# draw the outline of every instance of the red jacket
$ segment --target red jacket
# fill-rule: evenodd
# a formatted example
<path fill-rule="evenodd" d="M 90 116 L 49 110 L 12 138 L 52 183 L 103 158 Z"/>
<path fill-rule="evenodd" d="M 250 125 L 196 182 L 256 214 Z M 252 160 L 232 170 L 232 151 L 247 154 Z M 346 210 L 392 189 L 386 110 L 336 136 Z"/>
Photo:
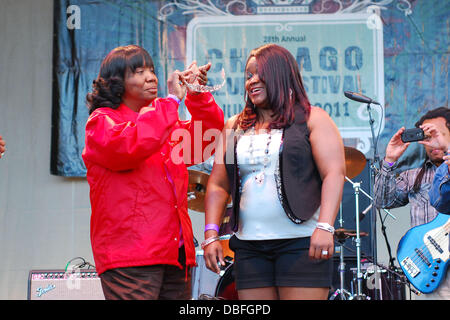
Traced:
<path fill-rule="evenodd" d="M 100 274 L 109 269 L 123 267 L 163 264 L 175 265 L 179 267 L 178 257 L 181 229 L 186 255 L 186 265 L 191 266 L 195 265 L 195 252 L 192 227 L 187 208 L 188 173 L 185 163 L 195 164 L 206 160 L 198 157 L 205 148 L 211 145 L 211 140 L 203 141 L 203 133 L 209 129 L 216 129 L 219 134 L 224 124 L 223 111 L 218 107 L 210 93 L 203 93 L 196 95 L 187 95 L 185 104 L 193 118 L 189 121 L 180 121 L 178 115 L 178 104 L 171 98 L 157 98 L 151 106 L 142 108 L 138 114 L 123 104 L 116 109 L 106 108 L 96 109 L 90 116 L 86 124 L 85 147 L 82 156 L 87 168 L 87 179 L 90 185 L 91 217 L 91 243 L 97 272 Z M 186 137 L 188 131 L 192 138 L 191 149 L 181 149 L 182 144 L 176 144 L 180 136 Z M 189 156 L 190 152 L 191 157 L 181 161 L 179 155 Z"/>

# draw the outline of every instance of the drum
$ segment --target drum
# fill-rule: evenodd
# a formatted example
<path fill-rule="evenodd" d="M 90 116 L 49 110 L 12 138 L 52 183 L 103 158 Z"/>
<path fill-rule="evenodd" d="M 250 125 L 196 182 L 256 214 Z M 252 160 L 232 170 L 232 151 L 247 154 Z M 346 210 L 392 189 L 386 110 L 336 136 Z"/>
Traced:
<path fill-rule="evenodd" d="M 233 264 L 229 264 L 231 265 L 228 265 L 223 274 L 220 278 L 217 285 L 215 292 L 215 296 L 217 299 L 234 300 L 239 300 L 237 290 L 236 290 L 234 277 L 233 270 Z"/>
<path fill-rule="evenodd" d="M 402 271 L 394 270 L 396 274 L 379 267 L 377 271 L 378 275 L 375 274 L 375 269 L 372 264 L 365 268 L 362 266 L 361 271 L 363 272 L 362 293 L 372 300 L 376 298 L 376 289 L 378 295 L 377 300 L 406 300 L 406 288 L 405 283 L 402 278 Z M 354 276 L 352 281 L 355 289 L 357 286 L 357 281 L 356 270 L 352 269 Z"/>
<path fill-rule="evenodd" d="M 227 270 L 232 264 L 228 266 L 225 272 L 222 276 L 213 272 L 206 267 L 203 250 L 198 250 L 196 253 L 196 259 L 197 265 L 192 268 L 191 291 L 192 289 L 192 299 L 196 300 L 199 299 L 215 299 L 215 293 L 218 287 L 223 287 L 224 286 L 223 282 L 228 283 L 228 280 L 224 280 L 225 274 L 227 279 L 231 277 L 230 273 L 232 272 Z M 234 257 L 234 252 L 229 247 L 229 241 L 231 234 L 221 235 L 219 241 L 222 247 L 223 256 L 226 261 L 233 261 Z"/>
<path fill-rule="evenodd" d="M 207 268 L 205 262 L 203 254 L 203 250 L 196 251 L 196 261 L 197 265 L 192 268 L 191 275 L 191 285 L 192 299 L 194 300 L 203 299 L 202 296 L 207 297 L 214 297 L 217 284 L 220 278 L 220 276 Z"/>

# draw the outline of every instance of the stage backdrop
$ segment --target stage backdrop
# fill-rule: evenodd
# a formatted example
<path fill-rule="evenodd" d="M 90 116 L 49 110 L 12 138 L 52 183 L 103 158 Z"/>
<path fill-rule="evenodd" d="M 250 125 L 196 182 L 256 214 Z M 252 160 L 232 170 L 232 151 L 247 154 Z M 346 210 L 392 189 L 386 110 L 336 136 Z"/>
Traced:
<path fill-rule="evenodd" d="M 381 158 L 388 140 L 401 126 L 412 127 L 419 117 L 428 110 L 448 104 L 449 93 L 448 50 L 450 8 L 448 1 L 434 0 L 421 1 L 405 0 L 187 0 L 156 1 L 145 0 L 55 0 L 54 25 L 53 116 L 51 174 L 70 177 L 84 177 L 86 172 L 81 156 L 84 145 L 84 128 L 88 115 L 85 99 L 99 70 L 101 61 L 110 50 L 120 45 L 137 44 L 145 48 L 153 58 L 159 82 L 159 96 L 166 96 L 166 76 L 176 69 L 184 69 L 194 58 L 201 64 L 211 61 L 210 84 L 217 84 L 225 80 L 225 86 L 215 94 L 216 101 L 223 109 L 227 118 L 241 111 L 243 106 L 244 74 L 245 61 L 250 50 L 266 43 L 276 43 L 289 49 L 299 63 L 308 94 L 312 103 L 325 109 L 337 124 L 346 145 L 357 148 L 369 159 L 373 158 L 374 150 L 367 106 L 347 99 L 342 92 L 348 90 L 362 93 L 381 103 L 381 107 L 373 106 L 370 110 L 374 119 L 374 134 L 381 133 L 377 145 Z M 425 156 L 417 144 L 412 144 L 400 165 L 400 169 L 420 164 Z M 181 118 L 190 118 L 184 107 L 179 110 Z"/>

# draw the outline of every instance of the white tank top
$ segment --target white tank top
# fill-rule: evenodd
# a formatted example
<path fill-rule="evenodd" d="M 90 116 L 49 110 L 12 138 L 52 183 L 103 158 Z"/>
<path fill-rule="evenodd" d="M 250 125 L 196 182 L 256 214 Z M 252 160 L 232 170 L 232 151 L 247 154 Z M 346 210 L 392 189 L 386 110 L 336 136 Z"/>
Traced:
<path fill-rule="evenodd" d="M 287 216 L 279 200 L 275 177 L 275 170 L 278 170 L 279 160 L 279 150 L 283 131 L 271 129 L 271 133 L 254 134 L 254 132 L 247 133 L 239 139 L 237 147 L 237 159 L 242 190 L 240 202 L 239 221 L 239 226 L 236 236 L 242 240 L 264 240 L 297 238 L 311 236 L 317 224 L 320 207 L 311 219 L 301 224 L 295 224 Z"/>

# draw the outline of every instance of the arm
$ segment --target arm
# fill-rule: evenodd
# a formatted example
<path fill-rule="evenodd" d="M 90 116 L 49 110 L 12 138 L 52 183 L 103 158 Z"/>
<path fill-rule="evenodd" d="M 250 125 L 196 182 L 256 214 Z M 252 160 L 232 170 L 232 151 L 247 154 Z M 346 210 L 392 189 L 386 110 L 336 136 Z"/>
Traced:
<path fill-rule="evenodd" d="M 178 157 L 184 161 L 186 165 L 198 164 L 204 162 L 214 154 L 216 144 L 224 125 L 224 116 L 223 112 L 216 103 L 211 93 L 207 92 L 201 93 L 193 91 L 188 88 L 187 90 L 188 94 L 185 101 L 186 106 L 192 117 L 189 121 L 180 121 L 180 130 L 174 131 L 171 137 L 172 141 L 178 142 L 182 140 L 176 148 L 175 152 L 178 152 Z M 182 75 L 180 78 L 187 86 L 188 83 L 199 84 L 206 84 L 207 80 L 207 73 L 211 66 L 211 62 L 199 68 L 195 60 Z"/>
<path fill-rule="evenodd" d="M 308 125 L 310 129 L 310 138 L 313 156 L 322 179 L 322 193 L 319 220 L 317 221 L 327 223 L 333 226 L 338 212 L 342 196 L 345 176 L 345 159 L 343 142 L 336 126 L 328 114 L 323 110 L 316 107 L 312 107 Z M 316 228 L 311 238 L 311 243 L 309 253 L 310 257 L 316 259 L 325 258 L 322 255 L 322 250 L 328 251 L 326 258 L 332 257 L 334 250 L 334 241 L 332 233 Z"/>
<path fill-rule="evenodd" d="M 4 151 L 5 153 L 6 147 L 5 149 L 6 143 L 3 138 L 4 137 L 0 136 L 0 158 L 2 158 Z"/>
<path fill-rule="evenodd" d="M 385 157 L 380 169 L 375 178 L 374 191 L 374 205 L 378 208 L 394 208 L 403 206 L 409 203 L 408 194 L 408 184 L 407 173 L 403 172 L 397 179 L 395 176 L 396 163 L 401 156 L 406 150 L 410 143 L 403 143 L 401 139 L 401 135 L 405 130 L 404 126 L 395 133 L 388 143 Z"/>
<path fill-rule="evenodd" d="M 220 226 L 223 220 L 223 217 L 230 194 L 230 187 L 227 172 L 223 158 L 226 149 L 227 133 L 231 129 L 236 117 L 233 117 L 226 123 L 223 131 L 219 138 L 215 159 L 212 171 L 208 181 L 207 190 L 205 198 L 205 225 L 210 224 L 215 224 Z M 224 265 L 222 247 L 217 241 L 208 245 L 204 250 L 205 263 L 208 268 L 214 272 L 218 273 L 220 270 L 217 265 L 217 261 Z M 205 239 L 218 236 L 218 232 L 214 230 L 209 230 L 205 232 Z"/>
<path fill-rule="evenodd" d="M 427 123 L 420 126 L 424 131 L 427 138 L 418 143 L 437 149 L 441 149 L 444 153 L 448 154 L 443 157 L 444 162 L 438 168 L 435 174 L 431 188 L 429 192 L 430 200 L 431 205 L 438 211 L 445 214 L 450 214 L 450 170 L 449 172 L 450 156 L 448 153 L 450 149 L 450 144 L 448 140 L 437 128 L 433 123 Z"/>
<path fill-rule="evenodd" d="M 85 148 L 83 152 L 83 159 L 100 165 L 114 171 L 128 170 L 136 168 L 141 162 L 159 150 L 161 146 L 166 140 L 178 119 L 178 103 L 171 99 L 159 99 L 153 102 L 153 107 L 143 107 L 140 111 L 138 116 L 135 122 L 128 121 L 124 121 L 112 112 L 107 113 L 101 108 L 96 110 L 89 118 L 86 127 L 85 144 Z"/>
<path fill-rule="evenodd" d="M 396 164 L 391 165 L 383 160 L 380 170 L 375 177 L 374 190 L 374 205 L 378 208 L 396 208 L 404 206 L 409 203 L 408 195 L 410 187 L 408 181 L 408 177 L 409 171 L 403 171 L 397 178 L 395 174 Z"/>
<path fill-rule="evenodd" d="M 430 200 L 431 205 L 438 211 L 445 214 L 450 214 L 450 178 L 449 167 L 447 163 L 442 163 L 438 168 L 435 174 L 431 188 L 429 192 Z M 450 160 L 450 155 L 446 157 Z"/>
<path fill-rule="evenodd" d="M 214 154 L 216 145 L 219 137 L 224 126 L 224 114 L 221 108 L 216 103 L 211 93 L 207 92 L 208 93 L 190 94 L 187 95 L 185 102 L 187 108 L 192 117 L 190 121 L 183 122 L 182 127 L 188 130 L 191 138 L 190 153 L 190 161 L 186 164 L 196 164 L 204 162 Z"/>

